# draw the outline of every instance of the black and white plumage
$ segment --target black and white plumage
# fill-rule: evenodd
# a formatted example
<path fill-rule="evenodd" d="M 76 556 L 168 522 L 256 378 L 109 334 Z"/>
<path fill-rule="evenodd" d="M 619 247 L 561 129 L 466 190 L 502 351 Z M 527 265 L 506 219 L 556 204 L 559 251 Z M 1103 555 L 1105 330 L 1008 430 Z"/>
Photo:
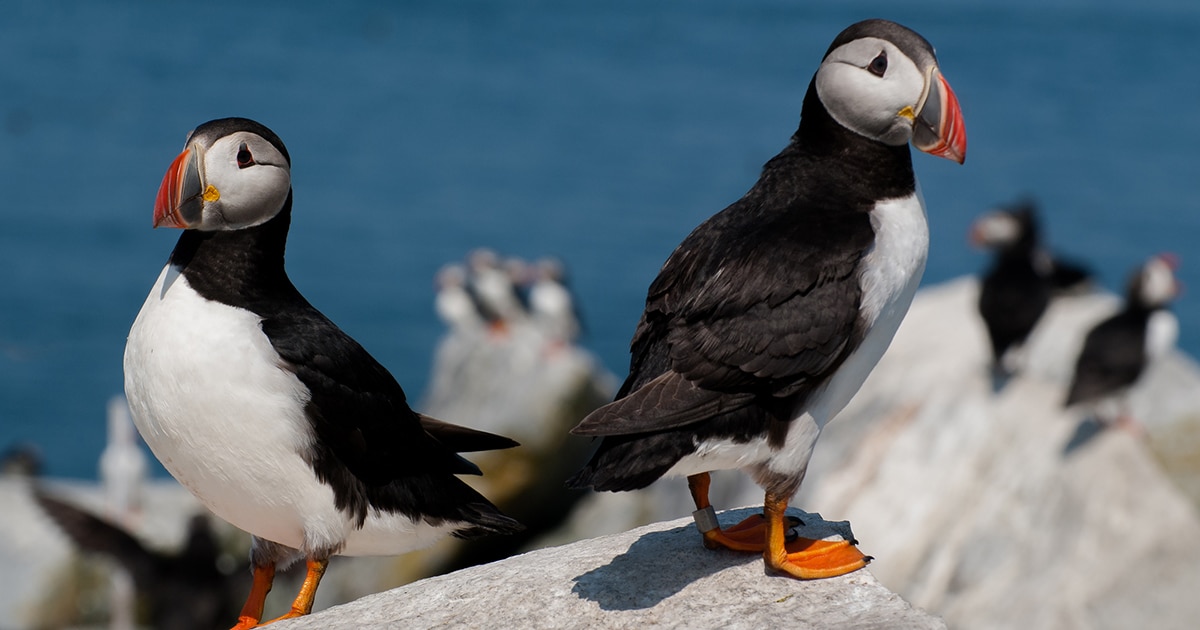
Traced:
<path fill-rule="evenodd" d="M 258 623 L 275 564 L 303 556 L 310 572 L 290 615 L 306 614 L 330 555 L 391 555 L 426 546 L 444 534 L 465 537 L 520 528 L 455 475 L 480 473 L 478 468 L 457 453 L 515 446 L 512 440 L 422 417 L 409 407 L 401 387 L 382 365 L 302 297 L 284 271 L 284 254 L 292 207 L 289 155 L 278 136 L 250 119 L 229 118 L 209 122 L 194 130 L 165 176 L 155 204 L 154 225 L 186 228 L 132 326 L 125 351 L 125 391 L 139 433 L 167 470 L 217 515 L 254 535 L 255 584 L 239 625 L 244 628 Z"/>
<path fill-rule="evenodd" d="M 546 337 L 555 343 L 573 343 L 579 336 L 582 328 L 574 297 L 566 282 L 566 274 L 562 262 L 553 258 L 544 258 L 533 264 L 533 279 L 529 291 L 529 299 L 530 311 L 534 321 Z"/>
<path fill-rule="evenodd" d="M 481 312 L 496 331 L 508 324 L 523 321 L 527 316 L 527 308 L 515 282 L 511 265 L 502 264 L 497 254 L 491 249 L 481 248 L 471 252 L 468 256 L 469 282 L 468 288 L 472 293 Z"/>
<path fill-rule="evenodd" d="M 588 464 L 568 482 L 575 486 L 614 491 L 638 489 L 665 475 L 687 475 L 699 511 L 707 510 L 707 471 L 732 468 L 747 471 L 766 492 L 765 535 L 746 543 L 718 529 L 705 532 L 706 544 L 764 551 L 769 567 L 803 578 L 836 575 L 865 565 L 861 552 L 835 551 L 829 563 L 808 566 L 784 553 L 783 510 L 800 485 L 821 428 L 849 401 L 888 346 L 916 291 L 927 258 L 928 236 L 924 205 L 912 170 L 909 141 L 920 150 L 961 162 L 966 149 L 959 103 L 939 71 L 931 45 L 917 33 L 890 21 L 870 20 L 852 25 L 834 39 L 805 96 L 799 127 L 785 149 L 766 164 L 757 183 L 743 197 L 699 226 L 677 247 L 649 288 L 645 309 L 632 340 L 630 373 L 614 402 L 590 414 L 573 432 L 603 438 Z"/>
<path fill-rule="evenodd" d="M 975 246 L 995 252 L 993 261 L 981 279 L 978 309 L 985 324 L 992 350 L 994 372 L 999 378 L 1015 372 L 1021 362 L 1012 351 L 1022 346 L 1041 318 L 1055 295 L 1079 285 L 1088 279 L 1090 273 L 1080 265 L 1056 258 L 1043 245 L 1035 205 L 1027 200 L 1010 207 L 998 208 L 979 217 L 972 225 L 970 239 Z"/>
<path fill-rule="evenodd" d="M 458 264 L 450 264 L 440 268 L 435 277 L 435 310 L 441 320 L 453 331 L 461 333 L 468 333 L 472 331 L 481 330 L 486 320 L 477 299 L 468 286 L 468 276 L 465 266 Z"/>
<path fill-rule="evenodd" d="M 1178 320 L 1167 308 L 1179 292 L 1179 284 L 1175 276 L 1177 261 L 1173 255 L 1165 254 L 1150 258 L 1132 274 L 1127 287 L 1125 303 L 1121 310 L 1099 323 L 1088 332 L 1076 363 L 1074 375 L 1065 402 L 1066 406 L 1078 405 L 1086 407 L 1100 419 L 1113 424 L 1129 418 L 1125 396 L 1150 364 L 1165 354 L 1173 347 L 1178 336 Z"/>

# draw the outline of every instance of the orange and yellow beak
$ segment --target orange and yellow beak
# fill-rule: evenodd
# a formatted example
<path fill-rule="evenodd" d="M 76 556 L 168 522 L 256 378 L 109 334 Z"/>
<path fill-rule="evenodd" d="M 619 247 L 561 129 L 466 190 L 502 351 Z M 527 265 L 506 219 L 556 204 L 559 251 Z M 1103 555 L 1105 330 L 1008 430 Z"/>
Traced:
<path fill-rule="evenodd" d="M 965 127 L 958 99 L 938 69 L 931 69 L 927 85 L 927 94 L 915 116 L 912 143 L 918 150 L 962 164 L 965 160 L 966 146 Z"/>
<path fill-rule="evenodd" d="M 165 175 L 158 191 L 155 204 L 153 223 L 154 227 L 188 228 L 201 222 L 204 203 L 210 195 L 206 193 L 200 168 L 202 157 L 200 149 L 194 147 L 185 150 L 172 162 Z"/>

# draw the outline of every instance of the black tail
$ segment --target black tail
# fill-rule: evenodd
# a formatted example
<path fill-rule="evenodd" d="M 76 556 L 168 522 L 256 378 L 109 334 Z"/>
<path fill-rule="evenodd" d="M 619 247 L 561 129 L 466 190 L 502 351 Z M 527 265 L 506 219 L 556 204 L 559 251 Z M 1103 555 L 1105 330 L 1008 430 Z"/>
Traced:
<path fill-rule="evenodd" d="M 506 449 L 518 446 L 518 442 L 506 437 L 445 422 L 422 414 L 418 414 L 419 419 L 422 427 L 429 435 L 454 452 L 459 453 Z"/>

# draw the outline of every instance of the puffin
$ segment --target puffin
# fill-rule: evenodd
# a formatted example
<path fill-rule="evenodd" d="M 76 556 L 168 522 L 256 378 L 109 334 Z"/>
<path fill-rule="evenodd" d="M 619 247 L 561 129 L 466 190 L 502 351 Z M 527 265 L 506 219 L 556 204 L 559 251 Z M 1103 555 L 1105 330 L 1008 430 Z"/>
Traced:
<path fill-rule="evenodd" d="M 154 205 L 153 226 L 184 229 L 130 329 L 124 355 L 124 387 L 132 417 L 145 443 L 167 470 L 217 516 L 252 534 L 252 587 L 235 628 L 260 625 L 263 605 L 277 569 L 303 557 L 307 566 L 304 582 L 285 619 L 310 613 L 316 589 L 332 555 L 393 555 L 424 547 L 447 534 L 461 538 L 519 531 L 522 527 L 457 476 L 480 474 L 480 469 L 459 453 L 516 447 L 511 439 L 443 422 L 414 412 L 395 378 L 359 344 L 310 304 L 290 281 L 283 262 L 293 203 L 289 155 L 281 139 L 263 124 L 244 118 L 225 118 L 204 123 L 191 132 L 164 177 Z"/>
<path fill-rule="evenodd" d="M 571 344 L 577 340 L 581 331 L 580 319 L 572 293 L 566 283 L 566 275 L 563 263 L 555 258 L 546 257 L 534 262 L 532 274 L 533 280 L 529 290 L 530 311 L 534 321 L 546 337 L 554 344 L 563 345 Z"/>
<path fill-rule="evenodd" d="M 435 274 L 435 312 L 453 333 L 467 333 L 483 329 L 485 319 L 477 298 L 467 285 L 467 270 L 462 264 L 446 264 Z"/>
<path fill-rule="evenodd" d="M 197 514 L 189 519 L 183 547 L 175 553 L 161 552 L 148 547 L 124 527 L 55 496 L 40 487 L 34 487 L 33 497 L 42 509 L 81 551 L 108 557 L 128 572 L 147 609 L 150 627 L 160 630 L 210 630 L 238 612 L 240 601 L 234 587 L 244 587 L 249 580 L 221 569 L 222 560 L 220 547 L 208 515 Z"/>
<path fill-rule="evenodd" d="M 986 328 L 992 351 L 992 369 L 996 384 L 1001 384 L 1015 371 L 1020 362 L 1016 352 L 1036 326 L 1054 297 L 1085 283 L 1091 274 L 1083 266 L 1053 256 L 1043 245 L 1036 207 L 1032 200 L 1022 200 L 1013 205 L 1000 207 L 983 214 L 972 223 L 968 239 L 976 247 L 994 252 L 993 260 L 981 279 L 978 310 Z"/>
<path fill-rule="evenodd" d="M 1148 259 L 1133 272 L 1127 284 L 1125 302 L 1121 310 L 1097 324 L 1087 334 L 1075 364 L 1074 374 L 1064 404 L 1068 408 L 1075 406 L 1088 409 L 1101 424 L 1135 429 L 1136 424 L 1128 410 L 1127 394 L 1150 365 L 1168 352 L 1174 345 L 1178 336 L 1178 320 L 1167 308 L 1182 289 L 1175 275 L 1179 260 L 1172 254 L 1159 254 Z"/>
<path fill-rule="evenodd" d="M 685 476 L 696 508 L 693 516 L 705 547 L 762 553 L 768 571 L 803 579 L 831 577 L 857 570 L 869 561 L 852 540 L 818 541 L 796 536 L 785 510 L 803 479 L 821 428 L 847 404 L 887 348 L 910 304 L 925 267 L 929 238 L 924 202 L 913 171 L 909 146 L 962 164 L 967 146 L 959 101 L 940 71 L 932 45 L 918 33 L 891 21 L 872 19 L 850 25 L 833 39 L 803 98 L 800 124 L 784 149 L 764 165 L 758 180 L 745 195 L 695 228 L 673 252 L 649 287 L 644 310 L 631 341 L 630 371 L 614 401 L 590 413 L 571 431 L 599 438 L 595 452 L 567 485 L 601 491 L 638 490 L 665 476 Z M 711 470 L 743 470 L 765 491 L 763 513 L 722 529 L 708 497 Z"/>
<path fill-rule="evenodd" d="M 467 263 L 470 274 L 468 287 L 475 297 L 479 308 L 488 322 L 492 332 L 498 335 L 505 334 L 509 325 L 525 321 L 528 313 L 526 305 L 521 295 L 513 273 L 515 266 L 502 262 L 495 251 L 485 248 L 479 248 L 469 253 Z"/>

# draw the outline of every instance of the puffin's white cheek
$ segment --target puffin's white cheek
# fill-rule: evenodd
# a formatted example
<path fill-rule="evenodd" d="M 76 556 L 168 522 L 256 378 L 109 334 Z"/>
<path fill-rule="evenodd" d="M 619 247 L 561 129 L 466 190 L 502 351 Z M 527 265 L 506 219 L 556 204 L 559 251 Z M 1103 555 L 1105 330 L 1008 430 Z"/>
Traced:
<path fill-rule="evenodd" d="M 242 185 L 228 187 L 221 192 L 221 213 L 228 228 L 235 229 L 260 224 L 274 217 L 282 207 L 290 188 L 290 183 L 286 172 L 281 169 L 258 167 L 252 181 L 238 182 Z"/>
<path fill-rule="evenodd" d="M 854 66 L 840 63 L 823 65 L 816 77 L 817 93 L 828 112 L 842 126 L 861 135 L 895 145 L 906 143 L 911 136 L 911 122 L 897 116 L 902 106 L 894 106 L 896 86 Z"/>

